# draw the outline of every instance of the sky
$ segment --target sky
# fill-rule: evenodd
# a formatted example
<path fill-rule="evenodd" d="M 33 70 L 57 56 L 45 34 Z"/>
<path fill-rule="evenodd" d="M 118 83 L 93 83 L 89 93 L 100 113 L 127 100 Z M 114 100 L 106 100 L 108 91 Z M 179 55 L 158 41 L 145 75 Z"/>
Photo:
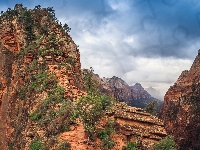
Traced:
<path fill-rule="evenodd" d="M 79 47 L 81 58 L 81 62 L 82 68 L 86 68 L 93 67 L 94 71 L 102 77 L 108 77 L 117 76 L 121 78 L 130 85 L 134 85 L 136 83 L 141 83 L 144 88 L 152 87 L 160 91 L 163 96 L 169 87 L 173 85 L 183 70 L 189 70 L 200 48 L 200 1 L 196 0 L 121 0 L 38 0 L 0 0 L 0 10 L 5 11 L 8 7 L 13 8 L 16 3 L 21 4 L 25 7 L 32 9 L 37 5 L 40 5 L 45 8 L 47 7 L 51 7 L 55 10 L 56 16 L 62 24 L 67 23 L 71 28 L 70 35 Z"/>

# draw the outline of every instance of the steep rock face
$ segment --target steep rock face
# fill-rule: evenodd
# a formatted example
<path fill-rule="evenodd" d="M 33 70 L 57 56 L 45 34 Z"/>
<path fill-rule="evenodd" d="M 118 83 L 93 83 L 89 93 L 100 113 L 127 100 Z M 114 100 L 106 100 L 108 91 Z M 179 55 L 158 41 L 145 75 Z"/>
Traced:
<path fill-rule="evenodd" d="M 141 85 L 140 83 L 136 83 L 135 85 L 130 87 L 131 88 L 131 92 L 133 96 L 133 99 L 137 100 L 140 99 L 147 99 L 151 97 L 151 95 L 145 90 L 144 89 Z"/>
<path fill-rule="evenodd" d="M 131 100 L 131 91 L 129 85 L 124 81 L 122 79 L 115 76 L 113 76 L 113 77 L 109 79 L 110 78 L 103 79 L 104 81 L 107 85 L 108 86 L 109 86 L 114 95 L 115 98 L 119 101 L 123 101 L 127 102 Z"/>
<path fill-rule="evenodd" d="M 53 84 L 56 90 L 60 90 L 64 89 L 64 99 L 76 100 L 85 93 L 80 90 L 82 83 L 80 75 L 81 71 L 80 54 L 75 43 L 67 33 L 62 30 L 62 26 L 57 23 L 53 18 L 51 9 L 47 10 L 39 7 L 33 10 L 28 10 L 20 5 L 16 5 L 14 10 L 9 10 L 0 17 L 0 99 L 0 150 L 11 148 L 20 149 L 28 148 L 32 140 L 37 139 L 41 136 L 39 132 L 44 133 L 42 137 L 49 137 L 48 140 L 54 138 L 52 135 L 47 135 L 47 132 L 52 130 L 57 122 L 65 124 L 64 118 L 60 117 L 52 123 L 52 122 L 44 128 L 34 121 L 30 117 L 48 97 L 47 94 Z M 63 104 L 57 102 L 48 106 L 55 109 L 59 109 Z M 47 109 L 47 115 L 50 108 L 43 109 L 44 111 Z M 27 135 L 31 132 L 32 136 Z M 45 79 L 45 83 L 41 82 Z M 24 18 L 21 21 L 20 18 Z M 45 87 L 47 89 L 41 89 Z"/>
<path fill-rule="evenodd" d="M 200 108 L 200 100 L 199 102 L 200 90 L 200 49 L 198 53 L 198 54 L 193 63 L 189 71 L 183 71 L 174 85 L 170 87 L 166 94 L 164 98 L 164 104 L 163 108 L 161 112 L 162 117 L 164 120 L 165 126 L 168 133 L 174 135 L 178 144 L 180 149 L 182 150 L 189 149 L 200 149 Z"/>
<path fill-rule="evenodd" d="M 129 102 L 133 100 L 147 99 L 151 97 L 151 95 L 146 92 L 142 86 L 140 85 L 142 84 L 137 83 L 133 86 L 130 86 L 123 80 L 122 79 L 115 76 L 111 77 L 113 78 L 103 78 L 101 84 L 104 85 L 104 84 L 107 85 L 108 88 L 107 89 L 111 91 L 114 95 L 115 98 L 119 101 L 123 101 L 128 103 Z"/>

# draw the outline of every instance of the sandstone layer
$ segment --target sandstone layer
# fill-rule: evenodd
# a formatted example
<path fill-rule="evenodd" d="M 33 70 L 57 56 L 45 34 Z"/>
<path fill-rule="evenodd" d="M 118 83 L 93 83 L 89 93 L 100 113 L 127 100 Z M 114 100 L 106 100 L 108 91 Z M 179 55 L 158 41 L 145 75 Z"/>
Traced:
<path fill-rule="evenodd" d="M 112 114 L 113 116 L 116 120 L 119 125 L 119 133 L 123 135 L 126 137 L 126 141 L 138 141 L 138 144 L 142 146 L 143 149 L 152 149 L 152 145 L 159 142 L 162 138 L 163 138 L 167 136 L 166 130 L 165 132 L 163 121 L 152 115 L 148 113 L 144 112 L 144 110 L 143 109 L 129 106 L 128 107 L 126 103 L 117 103 L 113 111 L 112 111 L 107 114 Z"/>

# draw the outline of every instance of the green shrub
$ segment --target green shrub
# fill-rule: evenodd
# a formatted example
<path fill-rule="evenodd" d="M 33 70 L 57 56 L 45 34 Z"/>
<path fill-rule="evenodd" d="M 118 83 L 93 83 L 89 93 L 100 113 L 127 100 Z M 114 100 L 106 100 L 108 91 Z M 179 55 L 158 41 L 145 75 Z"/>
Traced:
<path fill-rule="evenodd" d="M 71 131 L 70 130 L 70 125 L 62 125 L 61 130 L 63 132 Z"/>
<path fill-rule="evenodd" d="M 98 136 L 101 140 L 101 145 L 103 149 L 105 149 L 112 148 L 115 144 L 115 143 L 110 137 L 110 135 L 109 130 L 106 129 L 104 130 L 99 131 Z"/>
<path fill-rule="evenodd" d="M 47 26 L 43 25 L 45 26 L 42 26 L 38 29 L 40 34 L 48 35 L 49 30 Z"/>
<path fill-rule="evenodd" d="M 28 72 L 26 73 L 36 71 L 38 66 L 38 61 L 34 59 L 26 68 L 26 72 Z"/>
<path fill-rule="evenodd" d="M 90 138 L 94 138 L 94 133 L 96 129 L 95 127 L 96 125 L 103 116 L 104 116 L 105 112 L 109 107 L 110 106 L 104 107 L 104 98 L 107 98 L 103 96 L 93 93 L 88 93 L 87 95 L 81 98 L 80 99 L 77 104 L 77 107 L 78 113 L 82 120 L 86 131 L 88 134 Z M 110 97 L 106 97 L 109 98 L 111 102 L 111 98 Z"/>
<path fill-rule="evenodd" d="M 29 148 L 32 150 L 40 150 L 44 149 L 44 145 L 42 144 L 41 140 L 35 140 L 31 142 Z"/>
<path fill-rule="evenodd" d="M 109 149 L 114 147 L 115 143 L 112 139 L 111 140 L 109 136 L 106 136 L 106 138 L 105 136 L 103 140 L 102 138 L 102 145 L 103 149 Z"/>
<path fill-rule="evenodd" d="M 34 121 L 38 121 L 41 117 L 41 114 L 37 112 L 34 112 L 28 116 L 32 118 L 31 119 Z"/>
<path fill-rule="evenodd" d="M 22 88 L 17 91 L 17 95 L 19 99 L 24 100 L 27 98 L 27 90 L 24 88 Z"/>
<path fill-rule="evenodd" d="M 76 59 L 72 58 L 74 57 L 68 56 L 69 57 L 65 59 L 65 63 L 70 64 L 74 67 L 75 67 Z"/>
<path fill-rule="evenodd" d="M 176 144 L 174 140 L 174 137 L 172 136 L 167 136 L 167 137 L 161 140 L 159 144 L 154 144 L 154 146 L 153 146 L 155 150 L 178 150 L 176 148 Z"/>
<path fill-rule="evenodd" d="M 137 150 L 137 143 L 135 142 L 132 142 L 128 143 L 127 148 L 128 146 L 128 150 Z"/>
<path fill-rule="evenodd" d="M 63 30 L 67 33 L 69 33 L 71 29 L 66 23 L 65 23 L 62 28 L 63 28 Z"/>
<path fill-rule="evenodd" d="M 71 117 L 70 118 L 72 121 L 76 119 L 77 117 L 78 119 L 78 113 L 76 109 L 73 109 L 72 113 L 71 111 Z"/>
<path fill-rule="evenodd" d="M 90 71 L 85 70 L 87 71 L 83 72 L 84 74 L 84 84 L 85 88 L 87 91 L 87 95 L 80 98 L 77 104 L 77 110 L 78 114 L 82 120 L 86 132 L 91 140 L 94 140 L 96 132 L 96 125 L 99 121 L 105 114 L 106 110 L 110 109 L 112 106 L 113 102 L 113 98 L 107 95 L 105 95 L 101 93 L 96 85 L 96 81 L 92 78 L 93 74 L 93 70 L 92 67 Z"/>
<path fill-rule="evenodd" d="M 21 21 L 23 23 L 24 27 L 24 33 L 26 36 L 25 38 L 27 42 L 27 45 L 35 39 L 34 29 L 32 28 L 34 28 L 34 24 L 33 17 L 31 11 L 23 11 L 19 17 L 19 21 Z"/>
<path fill-rule="evenodd" d="M 101 139 L 101 145 L 103 149 L 107 149 L 112 148 L 115 144 L 115 143 L 111 138 L 111 136 L 110 138 L 112 132 L 114 132 L 115 128 L 114 130 L 115 121 L 110 119 L 109 119 L 106 124 L 106 126 L 104 130 L 100 130 L 98 133 L 98 137 Z"/>
<path fill-rule="evenodd" d="M 15 150 L 15 149 L 12 142 L 9 142 L 8 145 L 8 150 Z"/>
<path fill-rule="evenodd" d="M 145 111 L 153 115 L 156 115 L 157 108 L 156 110 L 157 101 L 152 101 L 154 102 L 149 102 L 144 109 Z"/>
<path fill-rule="evenodd" d="M 35 92 L 39 93 L 45 90 L 51 89 L 52 88 L 56 86 L 57 82 L 55 75 L 51 74 L 50 74 L 47 72 L 39 72 L 41 73 L 34 74 L 31 79 L 33 81 L 29 84 L 28 88 L 29 92 Z"/>

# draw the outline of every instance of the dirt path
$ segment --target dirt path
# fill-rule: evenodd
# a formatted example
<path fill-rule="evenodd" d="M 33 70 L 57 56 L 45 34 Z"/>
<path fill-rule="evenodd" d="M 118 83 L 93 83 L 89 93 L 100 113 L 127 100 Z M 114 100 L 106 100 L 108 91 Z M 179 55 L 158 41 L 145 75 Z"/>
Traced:
<path fill-rule="evenodd" d="M 73 131 L 65 132 L 62 134 L 61 134 L 60 138 L 64 140 L 67 140 L 71 145 L 71 150 L 94 150 L 94 148 L 92 146 L 88 145 L 87 144 L 87 137 L 86 139 L 84 128 L 82 124 L 80 124 L 74 128 Z"/>

